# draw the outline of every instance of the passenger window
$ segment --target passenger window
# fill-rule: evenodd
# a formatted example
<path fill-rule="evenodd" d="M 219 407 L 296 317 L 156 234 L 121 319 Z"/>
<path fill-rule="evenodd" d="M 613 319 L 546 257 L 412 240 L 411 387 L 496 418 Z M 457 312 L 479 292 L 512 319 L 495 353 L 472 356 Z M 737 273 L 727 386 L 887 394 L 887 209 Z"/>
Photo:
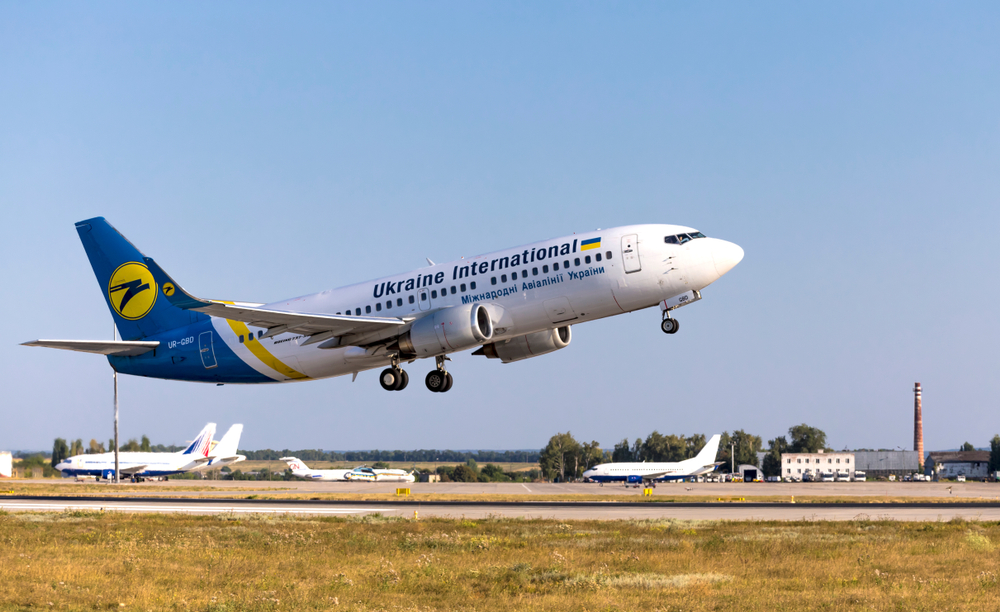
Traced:
<path fill-rule="evenodd" d="M 606 259 L 611 260 L 612 258 L 612 252 L 610 251 L 608 251 L 605 253 Z"/>
<path fill-rule="evenodd" d="M 456 288 L 457 287 L 453 286 L 451 288 L 451 294 L 456 294 L 457 292 Z M 447 291 L 446 289 L 445 292 Z"/>
<path fill-rule="evenodd" d="M 586 257 L 585 255 L 585 262 L 586 264 L 590 264 L 591 262 L 591 256 L 587 255 Z"/>
<path fill-rule="evenodd" d="M 360 316 L 361 314 L 361 310 L 360 308 L 356 308 L 355 310 L 356 316 Z"/>
<path fill-rule="evenodd" d="M 506 283 L 507 281 L 507 276 L 506 274 L 502 274 L 501 277 L 501 281 L 502 283 Z"/>
<path fill-rule="evenodd" d="M 476 288 L 476 283 L 475 281 L 471 281 L 470 284 L 470 288 L 471 290 L 475 290 Z"/>
<path fill-rule="evenodd" d="M 558 271 L 559 269 L 559 263 L 557 262 L 553 264 L 553 271 Z"/>
<path fill-rule="evenodd" d="M 396 304 L 398 307 L 402 307 L 403 305 L 403 299 L 401 298 L 397 298 L 396 303 Z M 411 297 L 411 303 L 412 301 L 412 295 Z"/>
<path fill-rule="evenodd" d="M 542 270 L 543 274 L 547 274 L 549 270 L 549 268 L 547 264 L 545 265 L 543 265 Z"/>
<path fill-rule="evenodd" d="M 251 333 L 247 335 L 247 342 L 249 342 L 253 340 L 254 338 L 252 331 Z"/>
<path fill-rule="evenodd" d="M 239 342 L 242 343 L 244 342 L 244 335 L 239 335 Z"/>
<path fill-rule="evenodd" d="M 382 304 L 380 303 L 376 303 L 376 311 L 381 311 L 382 309 Z"/>
<path fill-rule="evenodd" d="M 434 299 L 438 298 L 437 294 L 437 290 L 432 290 L 431 294 L 431 298 Z"/>
<path fill-rule="evenodd" d="M 511 275 L 511 279 L 513 280 L 517 280 L 518 276 L 517 272 L 512 272 Z"/>
<path fill-rule="evenodd" d="M 565 260 L 563 264 L 563 266 L 566 270 L 567 269 L 570 267 L 570 263 L 569 260 Z"/>
<path fill-rule="evenodd" d="M 538 274 L 538 268 L 536 267 L 534 268 L 532 268 L 532 274 L 533 276 L 537 276 Z"/>
<path fill-rule="evenodd" d="M 420 294 L 420 297 L 421 301 L 425 301 L 427 300 L 427 296 L 426 292 L 424 292 Z M 411 297 L 412 299 L 412 296 Z"/>
<path fill-rule="evenodd" d="M 369 305 L 368 304 L 365 308 L 366 315 L 371 313 L 371 306 Z"/>
<path fill-rule="evenodd" d="M 259 330 L 257 333 L 257 337 L 260 338 L 263 334 L 263 330 Z"/>
<path fill-rule="evenodd" d="M 464 283 L 460 285 L 460 288 L 463 293 L 466 291 L 466 286 Z"/>
<path fill-rule="evenodd" d="M 335 314 L 340 315 L 341 315 L 341 311 L 340 313 L 339 311 Z"/>
<path fill-rule="evenodd" d="M 602 254 L 598 253 L 593 257 L 595 257 L 595 261 L 600 262 L 602 259 Z"/>
<path fill-rule="evenodd" d="M 392 300 L 388 300 L 386 303 L 386 307 L 387 309 L 391 309 L 393 305 L 393 304 Z"/>
<path fill-rule="evenodd" d="M 495 277 L 491 277 L 491 285 L 496 285 L 497 283 L 497 278 Z"/>
<path fill-rule="evenodd" d="M 581 264 L 580 258 L 575 258 L 574 261 L 574 265 L 578 266 L 582 265 Z"/>
<path fill-rule="evenodd" d="M 408 301 L 411 305 L 412 304 L 416 301 L 415 300 L 413 295 L 409 295 L 408 297 Z"/>

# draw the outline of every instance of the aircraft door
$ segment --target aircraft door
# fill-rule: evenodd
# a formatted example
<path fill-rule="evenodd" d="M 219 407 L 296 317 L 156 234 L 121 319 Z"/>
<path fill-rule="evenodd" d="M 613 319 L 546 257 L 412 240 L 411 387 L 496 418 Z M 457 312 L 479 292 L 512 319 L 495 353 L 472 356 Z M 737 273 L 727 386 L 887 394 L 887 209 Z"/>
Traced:
<path fill-rule="evenodd" d="M 424 311 L 429 310 L 431 306 L 429 291 L 426 289 L 419 289 L 417 298 L 418 300 L 419 310 Z"/>
<path fill-rule="evenodd" d="M 199 334 L 199 348 L 202 361 L 205 368 L 210 369 L 218 366 L 214 352 L 213 339 L 213 331 L 206 331 Z"/>
<path fill-rule="evenodd" d="M 625 272 L 629 273 L 641 271 L 641 264 L 638 249 L 638 242 L 636 234 L 622 236 L 621 250 L 622 248 L 622 258 Z"/>

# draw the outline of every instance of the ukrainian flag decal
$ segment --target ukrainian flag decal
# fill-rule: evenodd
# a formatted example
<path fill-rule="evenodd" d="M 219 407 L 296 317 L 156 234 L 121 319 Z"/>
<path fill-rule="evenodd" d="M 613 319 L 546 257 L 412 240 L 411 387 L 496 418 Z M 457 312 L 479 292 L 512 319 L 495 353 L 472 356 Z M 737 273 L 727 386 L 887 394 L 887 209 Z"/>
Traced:
<path fill-rule="evenodd" d="M 592 239 L 581 241 L 580 246 L 581 251 L 583 251 L 595 249 L 599 249 L 601 246 L 601 238 L 597 237 Z"/>

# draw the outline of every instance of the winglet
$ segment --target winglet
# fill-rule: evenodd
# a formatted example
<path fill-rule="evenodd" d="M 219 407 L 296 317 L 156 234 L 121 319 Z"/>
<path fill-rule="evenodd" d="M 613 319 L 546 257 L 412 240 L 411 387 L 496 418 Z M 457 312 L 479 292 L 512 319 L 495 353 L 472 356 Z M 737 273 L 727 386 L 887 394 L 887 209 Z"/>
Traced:
<path fill-rule="evenodd" d="M 209 301 L 200 299 L 188 293 L 175 282 L 153 259 L 145 256 L 143 259 L 154 278 L 154 279 L 169 302 L 174 306 L 187 310 L 199 308 L 211 305 Z"/>
<path fill-rule="evenodd" d="M 437 265 L 428 257 L 426 258 L 425 258 L 429 265 L 433 267 L 433 266 Z"/>

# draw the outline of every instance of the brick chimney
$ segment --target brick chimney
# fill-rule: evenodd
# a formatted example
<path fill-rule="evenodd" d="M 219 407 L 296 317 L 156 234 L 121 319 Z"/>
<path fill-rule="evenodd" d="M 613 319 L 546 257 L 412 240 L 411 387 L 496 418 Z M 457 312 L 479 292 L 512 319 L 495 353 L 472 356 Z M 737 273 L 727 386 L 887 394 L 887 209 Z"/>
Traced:
<path fill-rule="evenodd" d="M 923 437 L 922 414 L 922 392 L 921 385 L 918 381 L 913 389 L 914 393 L 914 443 L 913 450 L 918 451 L 918 461 L 921 466 L 924 462 L 924 448 Z"/>

